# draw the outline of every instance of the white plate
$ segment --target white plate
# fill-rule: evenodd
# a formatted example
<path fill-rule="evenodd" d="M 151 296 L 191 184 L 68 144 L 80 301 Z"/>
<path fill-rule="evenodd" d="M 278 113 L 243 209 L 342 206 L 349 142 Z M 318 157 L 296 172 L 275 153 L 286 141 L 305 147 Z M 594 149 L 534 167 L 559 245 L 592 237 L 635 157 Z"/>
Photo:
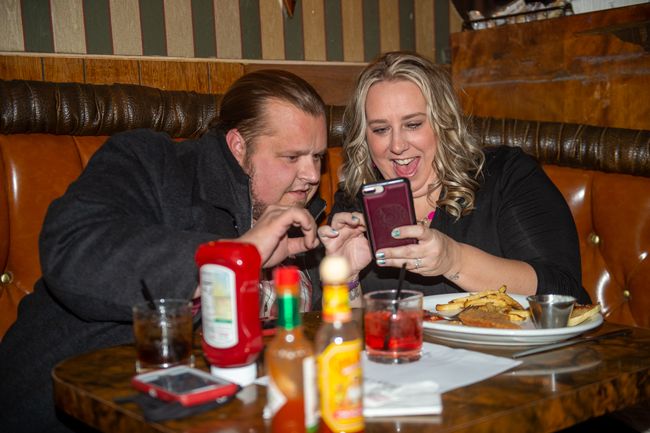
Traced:
<path fill-rule="evenodd" d="M 520 330 L 489 328 L 484 328 L 453 324 L 444 321 L 432 322 L 425 321 L 423 325 L 427 333 L 440 339 L 457 342 L 487 345 L 503 345 L 507 346 L 540 345 L 547 344 L 571 338 L 601 325 L 603 321 L 602 315 L 598 314 L 585 322 L 576 326 L 570 327 L 547 329 L 535 329 L 530 320 L 526 320 Z M 444 304 L 456 298 L 468 296 L 468 294 L 460 294 L 456 293 L 424 297 L 424 309 L 434 311 L 437 304 Z M 519 295 L 510 295 L 524 307 L 529 307 L 525 296 Z M 446 314 L 453 314 L 455 311 L 450 311 Z"/>

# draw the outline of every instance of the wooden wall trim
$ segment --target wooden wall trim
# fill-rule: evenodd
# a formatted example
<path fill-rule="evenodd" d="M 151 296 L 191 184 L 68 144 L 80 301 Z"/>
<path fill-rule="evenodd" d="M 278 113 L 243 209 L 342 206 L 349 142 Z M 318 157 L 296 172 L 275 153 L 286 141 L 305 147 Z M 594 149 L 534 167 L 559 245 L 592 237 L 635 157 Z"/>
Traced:
<path fill-rule="evenodd" d="M 255 62 L 239 62 L 215 60 L 210 61 L 161 58 L 156 59 L 137 57 L 22 55 L 0 53 L 0 79 L 8 80 L 15 79 L 61 82 L 74 82 L 98 84 L 106 84 L 119 83 L 144 85 L 169 90 L 194 91 L 200 93 L 223 93 L 234 81 L 245 73 L 261 69 L 273 68 L 288 70 L 302 77 L 315 87 L 328 105 L 344 105 L 364 64 L 350 64 L 326 62 L 271 62 L 267 61 Z"/>

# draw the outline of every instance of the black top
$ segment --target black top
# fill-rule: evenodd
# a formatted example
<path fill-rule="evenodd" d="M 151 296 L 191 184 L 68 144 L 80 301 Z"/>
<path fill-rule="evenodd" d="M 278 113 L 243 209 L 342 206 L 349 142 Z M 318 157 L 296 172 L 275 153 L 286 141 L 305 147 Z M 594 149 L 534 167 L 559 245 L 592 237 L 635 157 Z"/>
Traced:
<path fill-rule="evenodd" d="M 535 160 L 520 149 L 503 146 L 484 150 L 486 158 L 481 185 L 476 194 L 475 210 L 458 220 L 439 208 L 430 225 L 457 241 L 471 245 L 493 255 L 526 262 L 534 268 L 538 281 L 537 293 L 543 294 L 552 293 L 573 295 L 582 303 L 590 303 L 589 296 L 581 285 L 581 266 L 578 236 L 571 212 L 562 195 Z M 374 261 L 360 274 L 363 292 L 395 288 L 399 270 L 395 268 L 377 267 Z M 443 277 L 426 277 L 407 271 L 404 288 L 420 290 L 426 295 L 463 292 L 459 287 Z M 332 214 L 342 211 L 361 211 L 361 203 L 358 199 L 352 205 L 344 200 L 343 192 L 339 190 L 336 194 Z M 495 290 L 486 286 L 485 290 Z"/>

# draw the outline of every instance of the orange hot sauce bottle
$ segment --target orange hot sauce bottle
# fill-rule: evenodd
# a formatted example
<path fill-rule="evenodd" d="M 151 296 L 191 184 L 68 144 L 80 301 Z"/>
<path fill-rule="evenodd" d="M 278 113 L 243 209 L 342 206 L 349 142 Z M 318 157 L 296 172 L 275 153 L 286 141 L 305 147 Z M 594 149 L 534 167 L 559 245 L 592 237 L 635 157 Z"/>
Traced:
<path fill-rule="evenodd" d="M 299 309 L 299 285 L 300 278 L 298 270 L 294 265 L 275 269 L 274 278 L 278 306 L 277 333 L 266 349 L 265 358 L 269 380 L 267 391 L 268 407 L 272 413 L 271 431 L 275 433 L 309 433 L 316 432 L 318 427 L 318 408 L 315 365 L 312 343 L 304 336 Z"/>
<path fill-rule="evenodd" d="M 364 431 L 361 354 L 362 344 L 360 333 L 356 325 L 351 319 L 351 310 L 349 304 L 347 280 L 349 273 L 349 265 L 343 257 L 328 256 L 321 262 L 320 273 L 323 284 L 323 323 L 316 334 L 315 343 L 317 355 L 317 369 L 321 414 L 321 433 L 355 433 Z"/>

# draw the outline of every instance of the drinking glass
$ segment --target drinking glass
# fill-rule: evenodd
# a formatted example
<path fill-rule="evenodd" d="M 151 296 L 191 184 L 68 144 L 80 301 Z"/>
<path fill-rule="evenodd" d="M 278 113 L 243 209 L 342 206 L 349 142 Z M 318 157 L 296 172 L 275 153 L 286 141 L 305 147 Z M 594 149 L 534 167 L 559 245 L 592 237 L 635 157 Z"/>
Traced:
<path fill-rule="evenodd" d="M 364 295 L 364 325 L 365 343 L 368 359 L 375 362 L 396 364 L 417 361 L 421 355 L 423 336 L 422 328 L 423 310 L 423 296 L 421 292 L 406 290 L 401 291 L 396 299 L 397 289 L 371 292 Z"/>
<path fill-rule="evenodd" d="M 180 365 L 194 366 L 192 337 L 193 333 L 192 314 L 192 309 L 190 301 L 175 299 L 157 299 L 152 303 L 146 302 L 133 306 L 133 324 L 137 357 L 136 362 L 137 373 Z"/>

